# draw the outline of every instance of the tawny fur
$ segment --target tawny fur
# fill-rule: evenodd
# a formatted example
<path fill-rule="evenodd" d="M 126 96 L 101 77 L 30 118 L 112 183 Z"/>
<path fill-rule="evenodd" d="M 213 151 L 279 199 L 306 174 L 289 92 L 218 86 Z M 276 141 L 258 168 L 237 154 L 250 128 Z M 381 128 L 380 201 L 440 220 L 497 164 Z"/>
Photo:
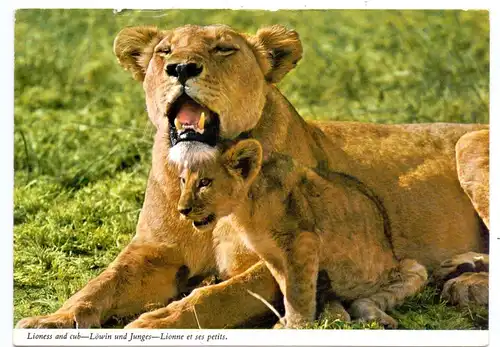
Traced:
<path fill-rule="evenodd" d="M 135 237 L 109 267 L 66 302 L 61 309 L 50 315 L 23 319 L 18 323 L 18 327 L 83 327 L 100 324 L 113 315 L 134 315 L 154 307 L 164 305 L 178 295 L 177 275 L 184 265 L 189 268 L 189 276 L 202 276 L 219 271 L 230 279 L 214 286 L 207 286 L 157 312 L 141 316 L 128 327 L 167 328 L 171 327 L 198 328 L 192 311 L 195 306 L 200 325 L 206 329 L 236 326 L 267 311 L 267 307 L 247 293 L 248 288 L 270 302 L 279 298 L 279 289 L 265 265 L 255 265 L 259 258 L 239 242 L 229 237 L 227 221 L 221 220 L 212 234 L 196 232 L 189 222 L 179 218 L 176 203 L 180 195 L 177 168 L 167 164 L 169 138 L 165 115 L 182 91 L 182 84 L 166 75 L 166 64 L 192 62 L 203 65 L 203 71 L 198 77 L 186 81 L 186 93 L 219 115 L 221 126 L 221 140 L 233 139 L 244 131 L 263 145 L 264 161 L 273 153 L 279 152 L 291 156 L 302 165 L 314 168 L 320 166 L 356 177 L 370 188 L 380 197 L 391 221 L 395 248 L 399 251 L 398 257 L 406 255 L 424 265 L 430 270 L 439 268 L 440 263 L 462 253 L 484 251 L 480 233 L 481 226 L 474 205 L 461 187 L 457 172 L 455 145 L 462 136 L 473 131 L 488 129 L 486 125 L 436 124 L 418 125 L 384 125 L 341 122 L 305 122 L 275 85 L 300 59 L 302 47 L 297 33 L 279 26 L 264 28 L 255 35 L 245 35 L 225 26 L 190 26 L 168 30 L 146 27 L 126 28 L 116 36 L 114 50 L 121 65 L 143 84 L 149 117 L 157 128 L 153 148 L 153 161 Z M 240 50 L 229 56 L 223 56 L 213 51 L 213 47 L 222 40 L 236 44 Z M 170 55 L 161 52 L 167 46 L 173 48 Z M 466 152 L 459 162 L 464 164 L 468 161 Z M 484 206 L 484 201 L 472 201 L 479 206 Z M 483 195 L 469 194 L 473 200 Z"/>
<path fill-rule="evenodd" d="M 458 174 L 460 183 L 488 228 L 489 228 L 489 130 L 483 130 L 481 131 L 473 132 L 465 135 L 460 138 L 456 145 L 456 153 Z"/>
<path fill-rule="evenodd" d="M 388 232 L 383 213 L 374 201 L 375 197 L 359 182 L 339 173 L 330 172 L 326 179 L 310 169 L 301 166 L 290 157 L 276 154 L 271 156 L 261 170 L 262 152 L 260 144 L 254 140 L 243 140 L 227 150 L 219 159 L 196 170 L 184 169 L 181 173 L 181 194 L 178 205 L 180 211 L 190 211 L 186 216 L 189 220 L 198 221 L 214 214 L 218 218 L 229 216 L 230 223 L 247 245 L 263 259 L 277 281 L 284 296 L 285 316 L 287 327 L 300 327 L 312 322 L 316 316 L 316 284 L 319 270 L 324 270 L 328 273 L 333 291 L 343 300 L 354 301 L 352 311 L 354 318 L 366 320 L 378 320 L 382 323 L 395 326 L 394 320 L 383 313 L 378 317 L 374 312 L 389 310 L 422 288 L 428 277 L 424 267 L 415 261 L 403 260 L 400 270 L 392 245 L 392 236 Z M 216 222 L 199 228 L 211 230 Z M 368 308 L 366 302 L 373 304 L 373 309 Z M 206 187 L 200 182 L 210 182 Z"/>

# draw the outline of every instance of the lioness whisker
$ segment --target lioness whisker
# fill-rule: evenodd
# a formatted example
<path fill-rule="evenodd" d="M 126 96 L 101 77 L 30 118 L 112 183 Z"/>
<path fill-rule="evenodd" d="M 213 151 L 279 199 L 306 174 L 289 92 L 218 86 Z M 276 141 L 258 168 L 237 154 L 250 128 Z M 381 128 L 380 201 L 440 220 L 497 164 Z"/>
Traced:
<path fill-rule="evenodd" d="M 278 317 L 280 323 L 284 326 L 286 325 L 284 318 L 279 313 L 270 303 L 261 296 L 258 294 L 251 291 L 247 289 L 247 291 L 248 293 L 262 302 Z"/>
<path fill-rule="evenodd" d="M 199 321 L 195 306 L 193 306 L 193 311 L 197 324 L 199 329 L 203 329 L 202 328 Z"/>

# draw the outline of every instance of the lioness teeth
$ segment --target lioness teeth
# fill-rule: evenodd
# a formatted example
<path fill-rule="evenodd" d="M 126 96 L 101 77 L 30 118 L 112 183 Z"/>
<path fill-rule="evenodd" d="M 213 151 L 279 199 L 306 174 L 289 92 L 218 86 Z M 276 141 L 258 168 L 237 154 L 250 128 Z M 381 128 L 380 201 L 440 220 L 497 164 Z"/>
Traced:
<path fill-rule="evenodd" d="M 179 121 L 176 117 L 174 121 L 175 125 L 175 126 L 177 130 L 181 130 L 182 129 L 182 125 L 180 121 Z"/>
<path fill-rule="evenodd" d="M 202 131 L 204 130 L 205 122 L 205 113 L 203 112 L 201 112 L 201 114 L 198 124 L 198 129 L 202 130 Z"/>
<path fill-rule="evenodd" d="M 202 112 L 199 120 L 197 125 L 187 124 L 182 124 L 180 120 L 176 118 L 174 120 L 175 127 L 179 133 L 182 130 L 192 129 L 198 133 L 203 134 L 204 132 L 205 121 L 206 117 L 204 112 Z"/>

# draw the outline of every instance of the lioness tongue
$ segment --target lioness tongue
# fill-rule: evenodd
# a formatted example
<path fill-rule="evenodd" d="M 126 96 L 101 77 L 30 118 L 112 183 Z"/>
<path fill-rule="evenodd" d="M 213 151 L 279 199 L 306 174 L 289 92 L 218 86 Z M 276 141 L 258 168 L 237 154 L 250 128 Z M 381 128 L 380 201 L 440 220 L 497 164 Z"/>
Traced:
<path fill-rule="evenodd" d="M 202 111 L 208 114 L 209 110 L 201 105 L 194 103 L 184 103 L 180 108 L 178 112 L 176 117 L 182 125 L 198 125 Z"/>

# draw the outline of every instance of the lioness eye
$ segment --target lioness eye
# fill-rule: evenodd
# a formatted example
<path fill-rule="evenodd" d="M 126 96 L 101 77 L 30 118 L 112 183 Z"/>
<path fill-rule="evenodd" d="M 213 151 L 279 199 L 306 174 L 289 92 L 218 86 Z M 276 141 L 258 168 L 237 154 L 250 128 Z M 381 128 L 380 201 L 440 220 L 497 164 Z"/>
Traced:
<path fill-rule="evenodd" d="M 210 185 L 212 181 L 213 180 L 206 178 L 204 178 L 199 181 L 199 185 L 200 189 L 202 187 L 206 187 Z"/>
<path fill-rule="evenodd" d="M 228 52 L 234 50 L 232 47 L 227 47 L 217 46 L 216 49 L 217 51 L 224 52 Z"/>
<path fill-rule="evenodd" d="M 237 51 L 238 49 L 237 47 L 231 46 L 221 46 L 217 45 L 214 49 L 215 52 L 218 53 L 225 55 L 228 55 L 233 53 Z"/>
<path fill-rule="evenodd" d="M 164 48 L 160 48 L 156 50 L 156 53 L 160 54 L 164 54 L 166 55 L 171 53 L 171 48 L 169 47 L 162 47 Z"/>
<path fill-rule="evenodd" d="M 185 178 L 184 177 L 180 177 L 180 180 L 182 184 L 185 184 Z"/>

